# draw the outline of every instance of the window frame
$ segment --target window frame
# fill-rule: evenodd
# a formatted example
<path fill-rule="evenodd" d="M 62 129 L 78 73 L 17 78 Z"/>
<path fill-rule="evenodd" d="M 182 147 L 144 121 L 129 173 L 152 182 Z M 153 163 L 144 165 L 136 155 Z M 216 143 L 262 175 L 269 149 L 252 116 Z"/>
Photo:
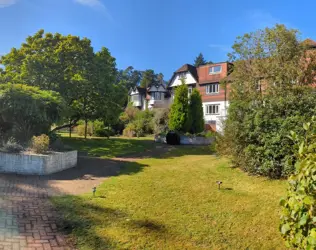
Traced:
<path fill-rule="evenodd" d="M 206 111 L 206 115 L 219 115 L 220 113 L 220 104 L 207 104 L 205 105 Z M 214 112 L 209 112 L 210 110 L 212 111 L 216 111 Z M 211 109 L 209 108 L 212 107 Z"/>
<path fill-rule="evenodd" d="M 215 66 L 211 66 L 209 69 L 209 75 L 220 74 L 222 71 L 222 65 L 217 65 Z M 215 67 L 220 67 L 220 71 L 214 72 L 214 68 L 217 68 Z"/>
<path fill-rule="evenodd" d="M 187 77 L 187 72 L 179 72 L 179 79 L 186 79 Z"/>
<path fill-rule="evenodd" d="M 219 94 L 220 88 L 219 83 L 210 83 L 212 84 L 208 84 L 206 85 L 206 89 L 205 91 L 207 95 L 210 95 Z M 215 91 L 210 91 L 210 90 L 214 90 Z M 217 88 L 217 92 L 216 90 Z"/>
<path fill-rule="evenodd" d="M 151 96 L 151 100 L 160 101 L 162 100 L 162 92 L 157 91 L 153 91 L 155 92 L 152 92 Z M 159 98 L 156 97 L 160 96 L 159 97 Z"/>

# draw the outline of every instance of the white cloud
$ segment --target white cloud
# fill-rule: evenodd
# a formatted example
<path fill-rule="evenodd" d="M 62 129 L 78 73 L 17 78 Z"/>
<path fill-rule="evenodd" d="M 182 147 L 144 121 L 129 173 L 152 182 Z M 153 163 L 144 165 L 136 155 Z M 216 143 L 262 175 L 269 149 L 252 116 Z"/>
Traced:
<path fill-rule="evenodd" d="M 112 15 L 111 14 L 104 4 L 103 4 L 101 0 L 72 0 L 77 3 L 91 8 L 97 11 L 101 11 L 110 21 L 113 21 Z"/>
<path fill-rule="evenodd" d="M 18 1 L 16 0 L 0 0 L 0 8 L 4 8 L 14 4 Z"/>
<path fill-rule="evenodd" d="M 229 52 L 231 51 L 231 47 L 227 45 L 217 44 L 209 44 L 209 47 L 212 48 L 221 50 L 225 52 Z"/>

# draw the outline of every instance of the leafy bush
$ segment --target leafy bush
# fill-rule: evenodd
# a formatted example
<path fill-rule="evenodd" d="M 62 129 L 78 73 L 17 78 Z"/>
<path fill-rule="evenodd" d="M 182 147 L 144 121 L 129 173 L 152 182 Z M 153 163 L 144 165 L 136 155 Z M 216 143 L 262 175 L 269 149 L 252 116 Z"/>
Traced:
<path fill-rule="evenodd" d="M 153 132 L 153 117 L 154 113 L 153 112 L 149 110 L 144 110 L 146 111 L 140 111 L 138 112 L 133 120 L 129 122 L 123 132 L 123 135 L 126 136 L 130 137 L 137 136 L 137 137 L 144 136 L 148 134 L 152 134 Z"/>
<path fill-rule="evenodd" d="M 181 85 L 176 88 L 175 93 L 175 97 L 170 110 L 169 119 L 169 128 L 172 130 L 182 132 L 184 133 L 189 131 L 191 126 L 191 123 L 189 113 L 189 105 L 188 92 L 188 88 L 183 80 L 182 85 Z"/>
<path fill-rule="evenodd" d="M 195 90 L 194 88 L 190 97 L 189 108 L 189 114 L 190 126 L 189 131 L 194 134 L 199 133 L 201 133 L 204 129 L 204 123 L 205 125 L 204 119 L 203 108 L 202 104 L 202 100 L 200 92 L 195 88 Z"/>
<path fill-rule="evenodd" d="M 21 142 L 25 143 L 29 141 L 33 135 L 37 135 L 43 133 L 48 133 L 52 124 L 60 119 L 64 107 L 63 100 L 57 92 L 40 90 L 39 88 L 18 84 L 8 84 L 0 84 L 0 113 L 1 117 L 0 124 L 1 129 L 6 129 L 6 134 L 8 137 L 12 137 Z"/>
<path fill-rule="evenodd" d="M 46 153 L 48 151 L 49 147 L 49 136 L 43 134 L 39 136 L 33 136 L 32 141 L 31 149 L 36 153 L 41 154 Z"/>
<path fill-rule="evenodd" d="M 123 131 L 123 136 L 130 137 L 134 137 L 136 134 L 135 129 L 136 131 L 135 125 L 133 123 L 129 123 L 125 128 Z"/>
<path fill-rule="evenodd" d="M 84 136 L 85 134 L 85 125 L 83 124 L 84 125 L 79 125 L 76 127 L 76 131 L 79 136 Z M 93 131 L 92 126 L 91 124 L 88 124 L 87 129 L 87 135 L 91 136 L 93 135 Z"/>
<path fill-rule="evenodd" d="M 286 241 L 287 246 L 296 249 L 316 249 L 316 170 L 316 120 L 314 117 L 312 125 L 311 123 L 304 124 L 304 128 L 306 132 L 305 138 L 301 138 L 294 132 L 291 133 L 291 139 L 299 143 L 298 150 L 296 166 L 296 173 L 289 178 L 289 183 L 288 194 L 286 198 L 281 200 L 281 204 L 283 208 L 282 212 L 280 230 L 283 237 Z"/>
<path fill-rule="evenodd" d="M 24 150 L 23 146 L 17 143 L 14 139 L 15 138 L 11 138 L 2 146 L 1 151 L 9 153 L 19 153 Z"/>
<path fill-rule="evenodd" d="M 275 91 L 261 97 L 261 100 L 256 102 L 252 100 L 248 101 L 232 101 L 229 107 L 229 114 L 224 131 L 225 131 L 225 138 L 220 138 L 219 143 L 219 148 L 222 152 L 231 154 L 234 165 L 241 168 L 246 171 L 258 175 L 264 175 L 273 178 L 277 178 L 286 177 L 293 173 L 295 168 L 293 159 L 295 152 L 293 149 L 293 143 L 288 137 L 288 133 L 292 130 L 301 136 L 304 131 L 301 125 L 316 112 L 316 104 L 315 95 L 312 88 L 308 87 L 282 89 L 282 93 Z"/>
<path fill-rule="evenodd" d="M 98 129 L 94 131 L 94 135 L 100 137 L 106 137 L 110 138 L 109 137 L 114 135 L 114 132 L 110 129 L 104 128 L 102 129 Z"/>
<path fill-rule="evenodd" d="M 153 120 L 154 126 L 154 134 L 159 135 L 157 134 L 165 133 L 168 131 L 168 127 L 169 115 L 170 110 L 168 109 L 158 109 L 156 110 L 155 111 Z"/>
<path fill-rule="evenodd" d="M 180 145 L 180 137 L 179 133 L 178 133 L 174 131 L 169 131 L 166 136 L 166 138 L 167 144 L 172 145 Z"/>

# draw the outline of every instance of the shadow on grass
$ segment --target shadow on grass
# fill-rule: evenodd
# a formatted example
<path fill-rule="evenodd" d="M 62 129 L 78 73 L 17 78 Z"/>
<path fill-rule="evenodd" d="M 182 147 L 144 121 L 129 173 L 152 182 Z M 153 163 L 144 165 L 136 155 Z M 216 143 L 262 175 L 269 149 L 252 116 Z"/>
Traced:
<path fill-rule="evenodd" d="M 104 201 L 100 202 L 95 198 L 85 198 L 74 196 L 66 196 L 62 197 L 54 197 L 52 200 L 55 207 L 59 213 L 59 227 L 63 232 L 71 237 L 74 244 L 78 247 L 84 249 L 116 249 L 122 245 L 107 233 L 107 229 L 112 230 L 118 229 L 118 231 L 126 231 L 141 234 L 150 235 L 152 234 L 156 237 L 167 238 L 167 231 L 165 226 L 153 221 L 147 219 L 141 220 L 135 220 L 123 211 L 106 207 Z"/>
<path fill-rule="evenodd" d="M 64 142 L 75 149 L 79 151 L 79 155 L 84 156 L 94 156 L 104 158 L 114 158 L 116 157 L 124 159 L 125 158 L 140 158 L 138 159 L 151 158 L 164 159 L 169 158 L 180 157 L 186 155 L 208 155 L 212 154 L 210 146 L 199 146 L 185 145 L 173 146 L 165 144 L 155 143 L 153 140 L 137 138 L 133 139 L 123 138 L 112 138 L 108 139 L 102 138 L 92 138 L 86 140 L 82 138 L 63 138 Z"/>

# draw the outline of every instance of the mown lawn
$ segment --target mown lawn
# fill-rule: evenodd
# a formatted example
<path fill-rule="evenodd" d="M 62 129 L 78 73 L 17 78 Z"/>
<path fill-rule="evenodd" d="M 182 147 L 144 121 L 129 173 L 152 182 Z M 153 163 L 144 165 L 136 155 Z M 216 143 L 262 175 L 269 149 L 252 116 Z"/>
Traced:
<path fill-rule="evenodd" d="M 127 163 L 119 176 L 112 177 L 98 187 L 96 197 L 91 195 L 55 197 L 53 201 L 63 218 L 63 228 L 69 233 L 79 249 L 250 249 L 284 249 L 284 245 L 278 231 L 279 217 L 279 198 L 285 194 L 286 188 L 286 181 L 273 181 L 262 178 L 249 176 L 237 169 L 231 169 L 228 159 L 211 156 L 207 147 L 180 147 L 159 158 L 151 158 L 139 160 L 133 163 Z M 217 179 L 223 181 L 222 189 L 218 191 L 216 183 Z M 105 139 L 100 147 L 105 148 L 110 144 Z M 135 173 L 133 169 L 140 166 L 140 171 Z"/>
<path fill-rule="evenodd" d="M 109 158 L 116 157 L 124 155 L 132 154 L 144 152 L 152 149 L 155 145 L 152 137 L 133 138 L 133 139 L 121 137 L 111 137 L 110 139 L 104 138 L 93 137 L 89 137 L 85 139 L 76 135 L 71 138 L 63 134 L 62 136 L 62 140 L 64 143 L 81 152 L 86 152 L 90 156 L 95 156 L 105 158 Z"/>

